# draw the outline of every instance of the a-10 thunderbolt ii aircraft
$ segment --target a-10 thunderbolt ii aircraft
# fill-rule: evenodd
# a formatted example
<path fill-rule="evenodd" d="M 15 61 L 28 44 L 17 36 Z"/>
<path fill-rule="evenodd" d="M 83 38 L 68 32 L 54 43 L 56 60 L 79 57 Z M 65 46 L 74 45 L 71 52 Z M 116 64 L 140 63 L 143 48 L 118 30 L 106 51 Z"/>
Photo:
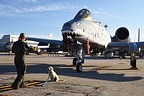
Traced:
<path fill-rule="evenodd" d="M 136 68 L 136 63 L 135 54 L 133 53 L 137 52 L 137 49 L 144 46 L 144 42 L 130 42 L 129 33 L 128 29 L 124 27 L 119 27 L 115 33 L 115 36 L 112 37 L 107 31 L 106 28 L 106 26 L 102 26 L 100 22 L 94 21 L 89 10 L 87 9 L 81 9 L 72 20 L 69 21 L 64 24 L 61 31 L 62 33 L 63 39 L 62 41 L 58 40 L 53 40 L 43 39 L 28 37 L 29 41 L 30 40 L 47 43 L 57 44 L 62 45 L 66 48 L 68 52 L 72 52 L 73 53 L 75 57 L 73 60 L 73 65 L 76 65 L 76 70 L 77 72 L 81 72 L 82 70 L 82 63 L 84 63 L 84 54 L 87 52 L 89 54 L 97 53 L 105 51 L 105 56 L 109 56 L 110 53 L 116 50 L 122 51 L 120 50 L 123 49 L 124 49 L 130 52 L 131 54 L 131 64 L 132 68 Z"/>

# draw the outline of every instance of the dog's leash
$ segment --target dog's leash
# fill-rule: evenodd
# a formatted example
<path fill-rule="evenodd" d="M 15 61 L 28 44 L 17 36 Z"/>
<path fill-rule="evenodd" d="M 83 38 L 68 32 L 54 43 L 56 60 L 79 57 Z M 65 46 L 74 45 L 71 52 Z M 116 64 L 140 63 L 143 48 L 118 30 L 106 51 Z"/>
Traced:
<path fill-rule="evenodd" d="M 41 86 L 45 86 L 48 82 L 47 81 Z"/>
<path fill-rule="evenodd" d="M 41 86 L 45 86 L 48 82 L 49 76 L 49 70 L 48 72 L 48 76 L 46 82 Z"/>

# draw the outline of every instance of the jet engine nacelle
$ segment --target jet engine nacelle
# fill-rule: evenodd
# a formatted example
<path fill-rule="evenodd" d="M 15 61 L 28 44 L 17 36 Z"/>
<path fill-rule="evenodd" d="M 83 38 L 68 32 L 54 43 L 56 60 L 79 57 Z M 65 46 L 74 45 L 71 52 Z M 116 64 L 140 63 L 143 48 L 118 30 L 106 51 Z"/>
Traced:
<path fill-rule="evenodd" d="M 124 27 L 121 27 L 117 29 L 115 33 L 115 36 L 112 38 L 113 42 L 130 42 L 129 31 L 128 29 Z"/>

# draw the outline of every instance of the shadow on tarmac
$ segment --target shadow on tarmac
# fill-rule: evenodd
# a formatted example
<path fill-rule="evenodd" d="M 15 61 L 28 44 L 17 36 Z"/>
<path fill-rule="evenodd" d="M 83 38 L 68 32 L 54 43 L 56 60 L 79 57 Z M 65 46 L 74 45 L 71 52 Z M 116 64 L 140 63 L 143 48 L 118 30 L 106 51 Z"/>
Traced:
<path fill-rule="evenodd" d="M 49 73 L 47 71 L 48 66 L 53 66 L 55 68 L 55 72 L 59 75 L 69 76 L 74 77 L 84 78 L 93 79 L 103 80 L 110 81 L 119 82 L 134 81 L 143 79 L 142 77 L 138 76 L 130 76 L 132 77 L 128 76 L 129 77 L 123 76 L 126 74 L 110 73 L 101 73 L 97 72 L 97 70 L 84 71 L 80 73 L 77 73 L 75 69 L 76 68 L 69 65 L 61 64 L 57 65 L 49 64 L 39 64 L 31 63 L 31 65 L 28 65 L 27 68 L 27 73 L 41 73 L 45 74 Z M 15 72 L 16 74 L 16 70 L 14 65 L 9 65 L 11 64 L 7 65 L 8 64 L 4 65 L 0 65 L 0 74 L 4 74 L 3 75 Z"/>

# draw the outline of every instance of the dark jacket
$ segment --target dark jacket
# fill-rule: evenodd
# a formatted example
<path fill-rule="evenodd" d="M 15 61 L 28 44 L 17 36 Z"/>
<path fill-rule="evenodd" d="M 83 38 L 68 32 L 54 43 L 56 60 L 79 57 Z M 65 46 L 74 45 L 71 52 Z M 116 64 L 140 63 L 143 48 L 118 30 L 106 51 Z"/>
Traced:
<path fill-rule="evenodd" d="M 19 40 L 15 42 L 14 43 L 12 48 L 12 52 L 15 53 L 16 56 L 24 56 L 26 54 L 26 50 L 29 49 L 33 49 L 27 45 L 28 44 L 20 40 Z"/>

